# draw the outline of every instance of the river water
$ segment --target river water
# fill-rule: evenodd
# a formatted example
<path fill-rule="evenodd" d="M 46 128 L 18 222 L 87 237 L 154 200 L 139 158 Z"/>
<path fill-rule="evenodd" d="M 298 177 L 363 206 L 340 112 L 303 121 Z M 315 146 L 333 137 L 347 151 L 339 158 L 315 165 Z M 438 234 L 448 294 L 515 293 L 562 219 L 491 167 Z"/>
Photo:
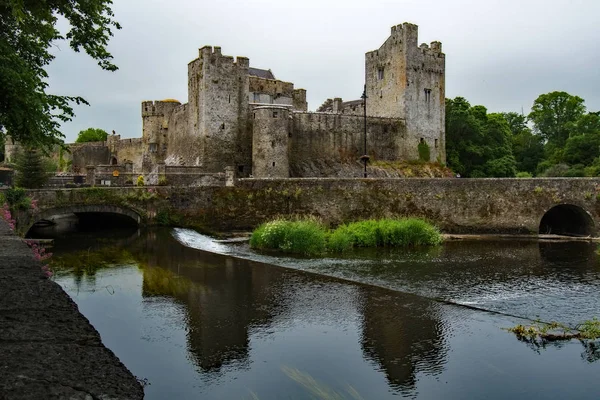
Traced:
<path fill-rule="evenodd" d="M 545 399 L 600 399 L 600 343 L 571 341 L 538 346 L 517 340 L 506 328 L 535 319 L 573 324 L 600 314 L 600 257 L 590 243 L 548 243 L 509 241 L 481 242 L 449 242 L 435 249 L 359 251 L 343 258 L 306 259 L 257 254 L 244 243 L 221 243 L 188 229 L 165 229 L 117 231 L 60 235 L 56 238 L 53 264 L 56 282 L 63 287 L 102 336 L 103 341 L 135 375 L 146 382 L 146 399 L 382 399 L 403 397 L 425 399 L 501 399 L 512 398 Z"/>

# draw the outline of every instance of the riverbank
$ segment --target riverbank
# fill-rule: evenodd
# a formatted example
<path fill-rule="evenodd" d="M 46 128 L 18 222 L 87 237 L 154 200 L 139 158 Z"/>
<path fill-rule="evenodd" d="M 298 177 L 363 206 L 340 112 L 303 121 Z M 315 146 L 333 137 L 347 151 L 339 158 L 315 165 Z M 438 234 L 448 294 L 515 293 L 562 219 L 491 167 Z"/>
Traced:
<path fill-rule="evenodd" d="M 23 241 L 12 232 L 4 220 L 0 219 L 0 355 L 0 398 L 5 399 L 67 398 L 72 399 L 104 398 L 117 399 L 142 399 L 144 395 L 142 387 L 136 378 L 102 342 L 98 333 L 85 317 L 80 313 L 77 306 L 60 286 L 45 277 L 39 262 L 35 260 L 31 251 Z"/>

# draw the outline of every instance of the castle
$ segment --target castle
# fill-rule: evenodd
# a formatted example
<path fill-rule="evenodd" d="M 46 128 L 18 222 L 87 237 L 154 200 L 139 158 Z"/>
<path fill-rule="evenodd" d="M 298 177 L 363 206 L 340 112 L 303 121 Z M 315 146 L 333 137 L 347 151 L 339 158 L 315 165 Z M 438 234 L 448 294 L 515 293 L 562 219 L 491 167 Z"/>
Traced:
<path fill-rule="evenodd" d="M 339 98 L 330 99 L 316 112 L 308 112 L 305 89 L 294 89 L 294 84 L 276 79 L 271 71 L 250 67 L 249 58 L 222 55 L 220 47 L 204 46 L 199 51 L 199 57 L 188 64 L 188 103 L 182 104 L 176 100 L 144 101 L 141 106 L 143 133 L 141 139 L 122 139 L 117 135 L 110 136 L 106 142 L 72 145 L 72 167 L 82 170 L 89 165 L 116 165 L 127 163 L 138 173 L 150 173 L 158 164 L 192 166 L 205 173 L 223 172 L 226 167 L 233 167 L 238 177 L 292 177 L 343 176 L 341 171 L 360 171 L 360 158 L 363 154 L 364 128 L 364 100 L 344 101 Z M 391 161 L 419 159 L 418 144 L 424 142 L 430 147 L 430 161 L 445 162 L 445 58 L 440 42 L 418 45 L 418 26 L 405 23 L 391 28 L 391 34 L 379 49 L 366 53 L 365 60 L 367 152 L 371 160 Z"/>

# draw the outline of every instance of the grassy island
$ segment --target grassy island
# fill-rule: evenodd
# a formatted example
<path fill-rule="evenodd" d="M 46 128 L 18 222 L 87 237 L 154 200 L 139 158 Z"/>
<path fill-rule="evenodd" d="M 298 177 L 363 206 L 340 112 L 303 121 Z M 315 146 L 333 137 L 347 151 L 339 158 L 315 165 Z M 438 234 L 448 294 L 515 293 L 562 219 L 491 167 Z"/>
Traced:
<path fill-rule="evenodd" d="M 292 220 L 279 219 L 264 223 L 257 228 L 253 233 L 250 240 L 250 247 L 261 250 L 277 250 L 282 252 L 309 255 L 318 255 L 327 252 L 344 252 L 356 247 L 393 247 L 426 246 L 439 245 L 442 241 L 442 237 L 437 227 L 421 219 L 415 218 L 385 219 L 360 221 L 342 225 L 332 231 L 315 218 L 304 218 Z"/>

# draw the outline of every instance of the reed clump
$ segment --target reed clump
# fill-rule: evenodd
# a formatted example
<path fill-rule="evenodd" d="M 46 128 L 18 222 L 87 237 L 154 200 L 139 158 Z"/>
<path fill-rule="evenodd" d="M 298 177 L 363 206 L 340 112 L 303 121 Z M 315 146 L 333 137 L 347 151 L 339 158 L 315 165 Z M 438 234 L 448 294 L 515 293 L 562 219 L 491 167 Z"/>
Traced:
<path fill-rule="evenodd" d="M 328 230 L 321 222 L 313 218 L 306 218 L 293 220 L 279 219 L 262 224 L 253 232 L 250 242 L 251 247 L 263 250 L 277 250 L 290 253 L 309 255 L 317 255 L 328 251 L 337 253 L 347 251 L 357 247 L 397 247 L 430 246 L 439 245 L 442 241 L 442 237 L 437 227 L 421 219 L 415 218 L 385 219 L 360 221 L 342 225 L 332 231 Z"/>

